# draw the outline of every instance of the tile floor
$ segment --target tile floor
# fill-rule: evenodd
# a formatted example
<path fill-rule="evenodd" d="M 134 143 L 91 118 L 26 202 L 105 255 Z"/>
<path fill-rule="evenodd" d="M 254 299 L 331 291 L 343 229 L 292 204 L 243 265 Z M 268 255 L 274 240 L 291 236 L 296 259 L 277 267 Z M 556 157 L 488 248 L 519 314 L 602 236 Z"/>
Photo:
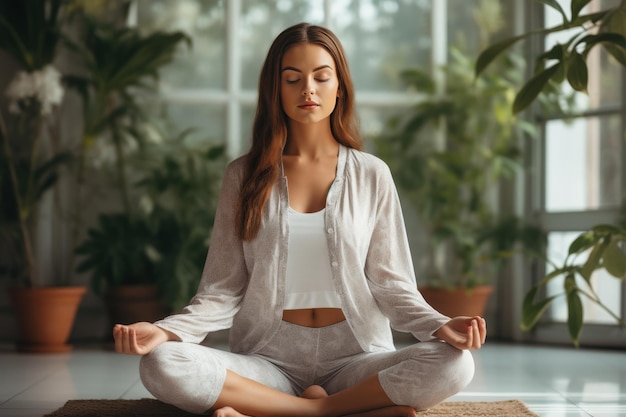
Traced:
<path fill-rule="evenodd" d="M 596 416 L 612 417 L 626 416 L 626 355 L 624 351 L 578 350 L 569 347 L 563 348 L 512 345 L 492 343 L 475 353 L 477 369 L 473 382 L 461 393 L 450 400 L 489 401 L 516 399 L 524 400 L 538 415 L 547 417 Z M 112 398 L 136 399 L 150 396 L 139 380 L 137 371 L 138 357 L 119 355 L 109 350 L 90 347 L 77 347 L 71 354 L 47 355 L 31 355 L 14 353 L 10 346 L 0 346 L 0 417 L 39 417 L 60 407 L 67 399 Z"/>

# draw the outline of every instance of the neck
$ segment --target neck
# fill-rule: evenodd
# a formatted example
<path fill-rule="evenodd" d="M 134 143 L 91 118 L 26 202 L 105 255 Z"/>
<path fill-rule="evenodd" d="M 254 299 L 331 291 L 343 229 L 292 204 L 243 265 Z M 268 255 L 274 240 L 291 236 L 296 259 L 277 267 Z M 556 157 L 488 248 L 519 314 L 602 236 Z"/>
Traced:
<path fill-rule="evenodd" d="M 333 136 L 330 128 L 330 124 L 326 123 L 310 124 L 305 125 L 293 123 L 289 127 L 287 141 L 284 152 L 285 155 L 291 155 L 308 156 L 314 158 L 325 155 L 330 154 L 336 155 L 339 145 Z"/>

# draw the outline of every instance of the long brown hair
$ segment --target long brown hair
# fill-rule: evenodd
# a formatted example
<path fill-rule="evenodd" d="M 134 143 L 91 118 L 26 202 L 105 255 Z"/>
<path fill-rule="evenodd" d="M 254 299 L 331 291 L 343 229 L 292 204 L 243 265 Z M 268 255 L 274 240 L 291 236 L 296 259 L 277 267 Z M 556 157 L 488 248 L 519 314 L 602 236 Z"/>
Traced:
<path fill-rule="evenodd" d="M 296 44 L 309 43 L 322 46 L 329 52 L 335 62 L 339 86 L 338 90 L 339 94 L 335 108 L 330 117 L 331 131 L 334 137 L 339 143 L 351 148 L 362 149 L 354 105 L 354 88 L 343 48 L 337 37 L 328 29 L 306 23 L 301 23 L 286 29 L 280 33 L 271 45 L 261 71 L 258 89 L 258 100 L 253 129 L 252 144 L 247 156 L 247 167 L 242 187 L 237 216 L 237 232 L 242 240 L 252 240 L 258 234 L 264 207 L 269 197 L 270 193 L 280 174 L 280 163 L 287 136 L 287 117 L 282 108 L 280 96 L 280 74 L 282 59 L 287 50 Z"/>

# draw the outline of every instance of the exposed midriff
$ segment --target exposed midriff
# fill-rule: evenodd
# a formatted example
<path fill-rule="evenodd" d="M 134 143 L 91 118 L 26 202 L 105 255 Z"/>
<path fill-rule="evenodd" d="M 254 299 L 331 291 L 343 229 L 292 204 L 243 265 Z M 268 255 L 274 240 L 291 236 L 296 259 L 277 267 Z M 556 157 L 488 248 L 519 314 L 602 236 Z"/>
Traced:
<path fill-rule="evenodd" d="M 345 320 L 345 317 L 341 309 L 337 308 L 313 308 L 311 309 L 306 309 L 284 310 L 283 313 L 283 320 L 297 325 L 315 328 L 323 327 L 335 324 Z"/>

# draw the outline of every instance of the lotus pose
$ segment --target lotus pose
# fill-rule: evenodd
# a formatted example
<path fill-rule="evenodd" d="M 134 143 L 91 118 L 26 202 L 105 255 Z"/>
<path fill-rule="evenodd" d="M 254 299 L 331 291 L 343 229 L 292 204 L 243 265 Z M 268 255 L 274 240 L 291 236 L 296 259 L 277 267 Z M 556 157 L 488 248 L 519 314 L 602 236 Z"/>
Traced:
<path fill-rule="evenodd" d="M 250 152 L 230 163 L 224 175 L 209 252 L 197 293 L 181 312 L 154 323 L 117 324 L 113 330 L 117 352 L 142 355 L 140 373 L 143 384 L 157 399 L 193 413 L 206 413 L 221 417 L 376 416 L 416 416 L 416 411 L 432 407 L 465 387 L 473 377 L 474 363 L 469 350 L 480 348 L 486 339 L 486 325 L 482 317 L 446 317 L 429 306 L 418 291 L 397 191 L 386 163 L 362 150 L 356 122 L 353 86 L 342 45 L 329 29 L 303 23 L 284 30 L 272 43 L 260 74 L 259 93 Z M 230 328 L 230 352 L 202 345 L 208 333 Z M 419 342 L 400 350 L 395 350 L 391 329 L 412 334 Z"/>

